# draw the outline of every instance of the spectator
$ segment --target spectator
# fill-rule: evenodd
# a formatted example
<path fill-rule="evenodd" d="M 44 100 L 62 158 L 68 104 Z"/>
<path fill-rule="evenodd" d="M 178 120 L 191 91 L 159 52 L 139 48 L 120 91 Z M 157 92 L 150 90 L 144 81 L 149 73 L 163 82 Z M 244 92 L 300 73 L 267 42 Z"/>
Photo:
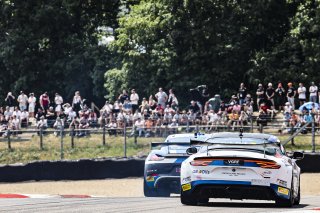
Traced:
<path fill-rule="evenodd" d="M 90 109 L 89 112 L 88 119 L 88 123 L 89 121 L 90 126 L 96 126 L 98 119 L 97 120 L 97 115 L 94 111 Z"/>
<path fill-rule="evenodd" d="M 78 91 L 76 91 L 74 96 L 73 99 L 72 103 L 72 107 L 76 113 L 78 117 L 78 112 L 81 110 L 82 106 L 82 99 L 80 95 L 80 92 Z"/>
<path fill-rule="evenodd" d="M 46 91 L 45 93 L 41 95 L 39 99 L 39 103 L 44 112 L 45 114 L 48 109 L 50 104 L 50 100 L 48 95 Z"/>
<path fill-rule="evenodd" d="M 45 114 L 42 108 L 38 108 L 38 110 L 35 116 L 36 120 L 39 121 L 41 120 L 39 119 L 43 116 L 45 116 Z"/>
<path fill-rule="evenodd" d="M 123 89 L 122 94 L 119 95 L 118 99 L 120 102 L 120 103 L 124 104 L 125 100 L 129 99 L 129 98 L 128 94 L 126 90 L 124 90 Z"/>
<path fill-rule="evenodd" d="M 20 121 L 21 117 L 20 119 L 21 116 L 21 112 L 18 107 L 15 107 L 15 109 L 12 114 L 14 115 L 12 116 L 16 116 Z"/>
<path fill-rule="evenodd" d="M 87 136 L 89 132 L 87 131 L 89 130 L 85 130 L 89 128 L 89 123 L 87 118 L 85 117 L 87 116 L 82 116 L 79 121 L 79 132 L 77 136 L 79 137 L 86 136 Z"/>
<path fill-rule="evenodd" d="M 267 113 L 263 110 L 259 110 L 259 114 L 257 120 L 257 125 L 260 126 L 266 126 L 268 121 L 268 117 Z"/>
<path fill-rule="evenodd" d="M 247 94 L 244 101 L 245 101 L 246 105 L 247 104 L 253 102 L 253 100 L 250 94 Z M 254 103 L 252 103 L 252 104 L 253 104 Z"/>
<path fill-rule="evenodd" d="M 122 103 L 118 103 L 120 102 L 116 100 L 113 105 L 113 107 L 112 112 L 118 114 L 122 108 Z"/>
<path fill-rule="evenodd" d="M 14 130 L 13 135 L 16 135 L 18 133 L 17 130 L 20 130 L 20 119 L 16 117 L 18 116 L 14 115 L 11 117 L 10 118 L 8 123 L 8 127 L 10 130 Z"/>
<path fill-rule="evenodd" d="M 71 108 L 68 114 L 67 120 L 70 122 L 74 120 L 77 116 L 76 112 L 74 111 L 72 107 Z"/>
<path fill-rule="evenodd" d="M 25 110 L 24 108 L 24 111 L 22 111 L 20 117 L 21 123 L 21 127 L 27 127 L 29 123 L 29 113 L 26 108 Z"/>
<path fill-rule="evenodd" d="M 73 136 L 74 136 L 78 135 L 79 121 L 77 117 L 74 117 L 70 123 L 69 125 L 69 129 L 73 130 L 77 130 L 75 131 L 73 131 Z M 71 132 L 70 131 L 70 136 L 72 136 Z"/>
<path fill-rule="evenodd" d="M 241 111 L 240 114 L 239 118 L 239 122 L 240 126 L 243 126 L 247 124 L 249 116 L 247 115 L 245 111 Z"/>
<path fill-rule="evenodd" d="M 149 97 L 148 104 L 150 107 L 150 109 L 154 110 L 157 106 L 157 102 L 154 100 L 153 95 L 150 95 Z"/>
<path fill-rule="evenodd" d="M 264 89 L 261 83 L 258 85 L 258 88 L 256 92 L 257 98 L 257 106 L 258 110 L 261 103 L 262 102 L 263 102 L 265 98 L 264 93 L 265 95 Z"/>
<path fill-rule="evenodd" d="M 276 107 L 280 112 L 283 108 L 284 110 L 284 106 L 286 102 L 285 90 L 282 86 L 282 83 L 278 83 L 278 86 L 276 90 L 275 91 Z"/>
<path fill-rule="evenodd" d="M 239 114 L 235 111 L 233 110 L 228 116 L 229 120 L 227 124 L 228 128 L 232 127 L 230 126 L 233 125 L 232 131 L 233 130 L 234 130 L 235 125 L 238 125 L 239 119 Z"/>
<path fill-rule="evenodd" d="M 178 106 L 178 100 L 175 95 L 172 88 L 171 90 L 170 88 L 169 93 L 168 104 L 171 106 L 174 101 Z"/>
<path fill-rule="evenodd" d="M 288 83 L 287 99 L 288 101 L 291 105 L 294 111 L 295 109 L 295 101 L 296 91 L 291 82 Z"/>
<path fill-rule="evenodd" d="M 210 125 L 210 127 L 208 131 L 211 131 L 214 127 L 214 130 L 217 130 L 218 126 L 219 123 L 221 118 L 218 113 L 217 114 L 214 110 L 210 110 L 208 114 L 208 125 Z"/>
<path fill-rule="evenodd" d="M 64 127 L 64 120 L 59 117 L 57 117 L 53 125 L 53 128 L 57 130 L 54 132 L 55 137 L 56 136 L 60 136 L 61 129 L 65 128 Z"/>
<path fill-rule="evenodd" d="M 139 117 L 137 121 L 135 121 L 133 131 L 131 135 L 132 137 L 134 133 L 134 130 L 135 128 L 138 133 L 138 136 L 141 137 L 142 137 L 143 134 L 145 134 L 144 125 L 144 121 L 140 118 Z"/>
<path fill-rule="evenodd" d="M 130 99 L 126 99 L 124 102 L 123 107 L 123 109 L 126 113 L 131 112 L 132 112 L 132 105 L 129 100 Z"/>
<path fill-rule="evenodd" d="M 176 100 L 173 100 L 171 104 L 171 108 L 175 111 L 177 111 L 179 108 L 178 104 L 174 101 Z"/>
<path fill-rule="evenodd" d="M 108 133 L 111 137 L 112 135 L 116 136 L 117 134 L 117 122 L 116 124 L 115 120 L 111 120 L 111 122 L 107 125 L 108 131 Z"/>
<path fill-rule="evenodd" d="M 149 103 L 148 105 L 148 102 L 144 96 L 140 106 L 139 105 L 139 109 L 141 110 L 142 113 L 145 109 L 148 110 L 150 109 Z"/>
<path fill-rule="evenodd" d="M 168 111 L 167 110 L 164 114 L 163 119 L 163 124 L 165 125 L 169 125 L 172 121 L 172 116 L 170 112 Z"/>
<path fill-rule="evenodd" d="M 200 111 L 200 108 L 196 102 L 192 100 L 191 103 L 191 105 L 189 105 L 188 110 L 193 112 L 193 113 L 197 115 Z"/>
<path fill-rule="evenodd" d="M 164 108 L 168 98 L 167 94 L 164 92 L 162 88 L 159 88 L 159 92 L 155 94 L 155 96 L 158 101 L 157 103 L 159 104 Z"/>
<path fill-rule="evenodd" d="M 10 111 L 12 112 L 14 111 L 15 101 L 14 102 L 15 98 L 12 94 L 12 92 L 8 92 L 6 99 L 5 97 L 6 106 L 8 106 Z"/>
<path fill-rule="evenodd" d="M 240 105 L 243 105 L 245 102 L 245 98 L 247 94 L 247 90 L 243 82 L 242 84 L 241 82 L 240 87 L 241 88 L 239 88 L 237 96 L 239 100 Z"/>
<path fill-rule="evenodd" d="M 286 121 L 289 121 L 291 117 L 291 112 L 292 114 L 293 109 L 289 102 L 287 102 L 285 103 L 284 112 L 284 116 Z"/>
<path fill-rule="evenodd" d="M 154 123 L 151 117 L 149 117 L 145 122 L 145 130 L 146 132 L 145 137 L 149 137 L 152 136 L 152 131 L 154 127 Z"/>
<path fill-rule="evenodd" d="M 32 118 L 34 118 L 35 114 L 36 98 L 34 95 L 34 93 L 30 93 L 29 95 L 28 102 L 29 105 L 28 106 L 29 116 Z"/>
<path fill-rule="evenodd" d="M 306 89 L 303 84 L 304 83 L 299 83 L 299 88 L 297 89 L 299 102 L 300 102 L 300 106 L 302 106 L 306 101 Z"/>
<path fill-rule="evenodd" d="M 104 103 L 106 104 L 101 108 L 100 113 L 101 114 L 103 114 L 104 113 L 107 118 L 112 112 L 113 110 L 113 106 L 108 100 Z"/>
<path fill-rule="evenodd" d="M 220 95 L 216 94 L 214 97 L 214 98 L 209 99 L 208 104 L 208 109 L 205 111 L 209 110 L 213 110 L 217 113 L 219 110 L 221 103 Z"/>
<path fill-rule="evenodd" d="M 177 121 L 174 119 L 172 119 L 172 122 L 168 125 L 169 129 L 169 134 L 176 134 L 177 132 L 178 126 L 179 126 Z"/>
<path fill-rule="evenodd" d="M 47 121 L 44 116 L 41 116 L 39 121 L 37 123 L 37 129 L 42 130 L 48 129 L 47 128 L 48 126 Z M 38 134 L 40 134 L 39 131 Z"/>
<path fill-rule="evenodd" d="M 19 104 L 20 111 L 25 111 L 23 110 L 27 109 L 28 98 L 27 95 L 25 95 L 23 91 L 20 91 L 20 95 L 18 96 L 17 100 Z"/>
<path fill-rule="evenodd" d="M 268 88 L 266 90 L 267 105 L 271 108 L 269 109 L 273 109 L 271 110 L 275 109 L 274 106 L 274 101 L 275 91 L 273 87 L 272 88 L 272 83 L 268 83 Z"/>
<path fill-rule="evenodd" d="M 310 102 L 314 102 L 315 103 L 317 102 L 317 98 L 318 88 L 313 81 L 312 83 L 311 81 L 311 86 L 309 88 L 310 98 Z"/>
<path fill-rule="evenodd" d="M 50 128 L 54 126 L 53 125 L 55 121 L 57 116 L 56 115 L 53 107 L 51 106 L 50 106 L 45 116 L 46 119 L 48 124 L 48 128 L 49 126 Z"/>
<path fill-rule="evenodd" d="M 8 106 L 7 105 L 6 109 L 3 114 L 4 116 L 5 121 L 8 122 L 10 117 L 11 117 L 13 112 L 11 110 L 10 112 L 10 107 Z"/>
<path fill-rule="evenodd" d="M 61 116 L 60 115 L 62 112 L 62 108 L 63 100 L 62 96 L 57 93 L 56 92 L 54 101 L 55 103 L 55 111 L 57 116 Z"/>
<path fill-rule="evenodd" d="M 132 106 L 132 110 L 134 114 L 138 108 L 139 95 L 136 93 L 135 89 L 133 89 L 131 90 L 130 101 Z"/>

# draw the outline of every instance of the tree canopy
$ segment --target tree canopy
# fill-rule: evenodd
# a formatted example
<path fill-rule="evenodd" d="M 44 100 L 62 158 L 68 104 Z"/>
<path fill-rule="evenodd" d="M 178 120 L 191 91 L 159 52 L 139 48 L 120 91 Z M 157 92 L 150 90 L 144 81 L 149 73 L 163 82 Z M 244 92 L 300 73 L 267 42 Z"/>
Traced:
<path fill-rule="evenodd" d="M 58 0 L 54 1 L 40 0 L 19 1 L 15 0 L 0 1 L 0 73 L 0 102 L 9 90 L 16 93 L 20 90 L 39 94 L 45 91 L 58 92 L 68 99 L 77 89 L 86 97 L 101 103 L 105 97 L 114 100 L 123 89 L 135 88 L 142 97 L 155 93 L 158 87 L 173 88 L 184 103 L 188 100 L 188 89 L 204 84 L 208 85 L 211 95 L 218 93 L 226 97 L 235 92 L 242 81 L 254 90 L 258 83 L 298 81 L 305 83 L 312 81 L 319 83 L 320 77 L 317 71 L 320 59 L 320 4 L 318 0 L 264 0 L 260 1 L 238 0 L 104 0 L 92 1 Z M 109 36 L 114 36 L 114 41 L 106 44 L 100 41 Z"/>

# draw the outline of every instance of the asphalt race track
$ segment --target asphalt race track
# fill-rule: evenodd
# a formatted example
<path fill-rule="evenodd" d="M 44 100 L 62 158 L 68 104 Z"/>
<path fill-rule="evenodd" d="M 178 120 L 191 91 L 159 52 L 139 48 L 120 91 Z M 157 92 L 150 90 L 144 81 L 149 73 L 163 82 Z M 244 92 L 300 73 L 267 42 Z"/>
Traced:
<path fill-rule="evenodd" d="M 0 212 L 44 212 L 48 213 L 57 212 L 111 212 L 119 213 L 132 212 L 163 212 L 167 213 L 174 212 L 179 212 L 183 213 L 192 212 L 235 212 L 239 213 L 244 212 L 293 212 L 320 212 L 320 196 L 306 196 L 302 198 L 300 205 L 293 208 L 276 208 L 273 202 L 255 201 L 232 201 L 223 199 L 215 200 L 210 200 L 209 204 L 205 206 L 185 206 L 180 203 L 179 197 L 163 198 L 108 198 L 104 197 L 96 198 L 47 198 L 43 199 L 37 198 L 21 199 L 0 199 Z"/>

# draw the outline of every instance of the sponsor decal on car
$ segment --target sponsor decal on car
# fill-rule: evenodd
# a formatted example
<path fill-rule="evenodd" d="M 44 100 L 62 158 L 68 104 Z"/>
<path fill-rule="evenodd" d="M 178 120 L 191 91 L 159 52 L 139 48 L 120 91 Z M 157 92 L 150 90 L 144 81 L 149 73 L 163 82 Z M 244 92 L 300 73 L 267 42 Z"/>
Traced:
<path fill-rule="evenodd" d="M 187 184 L 182 185 L 182 190 L 185 191 L 192 189 L 191 188 L 191 184 L 189 183 Z"/>
<path fill-rule="evenodd" d="M 147 176 L 146 179 L 147 182 L 153 182 L 154 180 L 154 176 Z"/>
<path fill-rule="evenodd" d="M 289 190 L 285 188 L 279 186 L 278 188 L 278 192 L 282 194 L 288 195 L 289 194 Z"/>
<path fill-rule="evenodd" d="M 189 176 L 184 178 L 183 177 L 182 182 L 191 182 L 191 176 Z"/>
<path fill-rule="evenodd" d="M 193 170 L 193 173 L 196 174 L 210 174 L 210 171 L 208 170 Z"/>
<path fill-rule="evenodd" d="M 264 171 L 261 173 L 262 178 L 263 177 L 270 177 L 272 175 L 272 171 L 268 170 Z"/>
<path fill-rule="evenodd" d="M 281 180 L 282 179 L 277 179 L 278 186 L 279 185 L 285 187 L 287 187 L 287 181 Z"/>

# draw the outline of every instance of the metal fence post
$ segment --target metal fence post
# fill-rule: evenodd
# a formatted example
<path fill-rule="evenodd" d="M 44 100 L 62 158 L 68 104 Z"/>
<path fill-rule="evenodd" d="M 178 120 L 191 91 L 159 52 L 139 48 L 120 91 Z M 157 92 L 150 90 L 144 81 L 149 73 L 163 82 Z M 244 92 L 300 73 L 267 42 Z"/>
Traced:
<path fill-rule="evenodd" d="M 315 150 L 315 120 L 313 112 L 312 114 L 312 151 L 314 154 Z"/>
<path fill-rule="evenodd" d="M 291 135 L 295 134 L 294 133 L 294 126 L 291 126 Z M 291 145 L 294 146 L 295 146 L 294 140 L 294 136 L 291 140 Z"/>
<path fill-rule="evenodd" d="M 8 149 L 10 152 L 11 148 L 11 141 L 10 134 L 11 136 L 10 129 L 7 130 L 8 146 Z"/>
<path fill-rule="evenodd" d="M 137 135 L 136 131 L 136 129 L 137 131 L 136 126 L 133 126 L 134 139 L 134 143 L 137 144 Z"/>
<path fill-rule="evenodd" d="M 40 133 L 39 131 L 40 137 L 40 149 L 43 150 L 43 130 L 44 129 L 40 128 Z"/>
<path fill-rule="evenodd" d="M 74 147 L 74 127 L 72 127 L 71 130 L 70 135 L 71 133 L 71 146 L 73 150 Z"/>
<path fill-rule="evenodd" d="M 126 120 L 124 120 L 124 158 L 127 158 L 127 148 L 126 133 Z"/>
<path fill-rule="evenodd" d="M 61 121 L 60 134 L 60 140 L 61 138 L 60 143 L 60 153 L 61 151 L 60 156 L 61 160 L 65 159 L 64 158 L 64 152 L 63 148 L 64 150 L 63 143 L 63 136 L 64 132 L 63 128 L 64 128 L 62 124 L 62 123 Z"/>
<path fill-rule="evenodd" d="M 104 125 L 103 130 L 103 134 L 102 141 L 103 139 L 102 143 L 103 141 L 103 146 L 107 145 L 106 144 L 106 128 Z"/>

